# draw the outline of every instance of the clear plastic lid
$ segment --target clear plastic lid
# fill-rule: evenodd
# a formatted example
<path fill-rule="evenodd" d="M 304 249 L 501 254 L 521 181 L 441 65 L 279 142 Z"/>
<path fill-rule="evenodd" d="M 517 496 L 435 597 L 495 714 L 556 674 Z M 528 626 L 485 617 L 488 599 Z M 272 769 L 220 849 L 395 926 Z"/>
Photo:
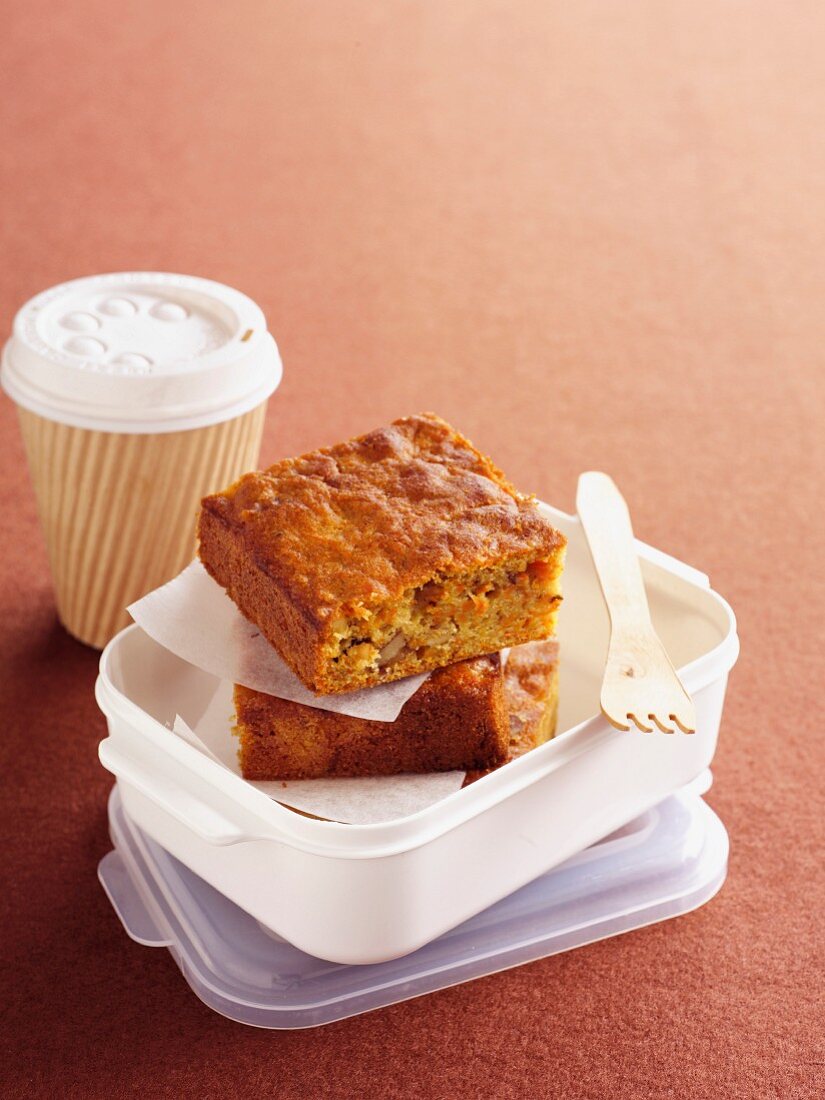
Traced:
<path fill-rule="evenodd" d="M 128 934 L 140 944 L 168 947 L 196 995 L 216 1011 L 232 1020 L 265 1028 L 284 1029 L 318 1026 L 490 974 L 688 912 L 709 900 L 721 888 L 727 870 L 728 838 L 722 823 L 697 793 L 708 786 L 700 781 L 675 795 L 609 837 L 412 954 L 393 961 L 359 966 L 332 964 L 306 954 L 277 937 L 139 831 L 124 814 L 116 787 L 109 802 L 110 831 L 115 847 L 100 863 L 99 878 Z"/>
<path fill-rule="evenodd" d="M 4 347 L 0 377 L 4 389 L 18 404 L 46 418 L 84 428 L 129 433 L 167 432 L 201 427 L 241 415 L 264 401 L 277 388 L 282 371 L 278 350 L 259 307 L 245 295 L 225 285 L 193 276 L 153 272 L 130 272 L 91 276 L 60 284 L 33 297 L 16 314 L 12 335 Z"/>

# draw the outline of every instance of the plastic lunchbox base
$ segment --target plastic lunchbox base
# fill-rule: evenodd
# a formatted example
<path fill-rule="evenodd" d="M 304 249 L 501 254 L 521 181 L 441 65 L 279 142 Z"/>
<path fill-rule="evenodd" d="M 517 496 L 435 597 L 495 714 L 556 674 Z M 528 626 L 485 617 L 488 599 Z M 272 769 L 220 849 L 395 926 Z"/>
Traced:
<path fill-rule="evenodd" d="M 116 786 L 109 799 L 110 830 L 114 848 L 99 864 L 99 879 L 130 938 L 144 945 L 168 947 L 194 993 L 209 1007 L 233 1021 L 268 1029 L 292 1029 L 319 1026 L 482 977 L 683 914 L 707 902 L 721 887 L 727 871 L 728 836 L 721 822 L 699 795 L 710 781 L 703 777 L 613 834 L 414 953 L 391 961 L 367 965 L 332 964 L 307 954 L 264 929 L 258 922 L 147 837 L 126 816 Z"/>

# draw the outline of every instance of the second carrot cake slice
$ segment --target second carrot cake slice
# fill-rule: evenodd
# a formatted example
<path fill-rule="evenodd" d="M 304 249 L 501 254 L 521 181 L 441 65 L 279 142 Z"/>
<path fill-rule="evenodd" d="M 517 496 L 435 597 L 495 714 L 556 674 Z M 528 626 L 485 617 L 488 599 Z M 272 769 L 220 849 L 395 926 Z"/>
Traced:
<path fill-rule="evenodd" d="M 235 729 L 239 739 L 239 759 L 245 779 L 266 780 L 382 775 L 468 769 L 468 783 L 550 739 L 555 730 L 558 683 L 558 645 L 554 640 L 527 644 L 510 650 L 503 672 L 499 654 L 470 659 L 435 671 L 406 703 L 395 722 L 375 722 L 322 710 L 267 695 L 238 685 L 234 688 Z"/>

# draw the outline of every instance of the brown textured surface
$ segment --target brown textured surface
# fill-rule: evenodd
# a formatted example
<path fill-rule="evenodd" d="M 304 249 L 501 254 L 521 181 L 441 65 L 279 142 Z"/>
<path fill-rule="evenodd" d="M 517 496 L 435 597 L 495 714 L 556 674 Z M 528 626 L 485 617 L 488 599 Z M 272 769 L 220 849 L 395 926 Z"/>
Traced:
<path fill-rule="evenodd" d="M 477 576 L 477 570 L 493 568 L 522 569 L 534 562 L 547 564 L 547 584 L 523 587 L 525 616 L 546 591 L 557 592 L 555 577 L 566 541 L 529 499 L 519 493 L 489 459 L 437 415 L 410 415 L 359 437 L 277 463 L 260 472 L 246 474 L 226 490 L 203 499 L 199 525 L 199 554 L 206 567 L 309 687 L 321 692 L 346 690 L 392 679 L 488 651 L 471 637 L 478 620 L 461 625 L 447 655 L 434 652 L 430 660 L 412 653 L 374 672 L 353 670 L 343 680 L 324 652 L 332 642 L 335 622 L 362 624 L 362 618 L 392 607 L 408 592 L 434 581 Z M 536 637 L 520 627 L 495 636 L 494 649 Z"/>
<path fill-rule="evenodd" d="M 718 897 L 693 915 L 315 1032 L 265 1033 L 223 1020 L 194 999 L 169 955 L 128 941 L 93 874 L 108 846 L 104 807 L 111 780 L 94 755 L 105 726 L 91 694 L 98 658 L 58 629 L 14 412 L 0 397 L 0 706 L 2 710 L 2 1045 L 0 1092 L 9 1097 L 405 1098 L 806 1100 L 821 1095 L 823 848 L 822 657 L 823 589 L 822 432 L 825 275 L 824 10 L 820 3 L 631 0 L 627 3 L 456 2 L 311 4 L 290 0 L 215 4 L 12 1 L 4 5 L 0 38 L 0 312 L 5 322 L 27 296 L 65 277 L 135 266 L 196 272 L 235 284 L 261 302 L 279 339 L 287 375 L 268 418 L 263 457 L 270 461 L 358 433 L 416 408 L 435 407 L 499 461 L 516 484 L 569 511 L 581 469 L 608 469 L 629 501 L 638 536 L 707 571 L 737 612 L 744 651 L 731 679 L 709 800 L 731 832 L 730 877 Z"/>
<path fill-rule="evenodd" d="M 469 660 L 435 671 L 407 702 L 394 723 L 374 722 L 289 702 L 235 684 L 234 695 L 242 771 L 246 778 L 262 780 L 312 778 L 327 776 L 391 775 L 406 772 L 430 772 L 492 767 L 505 761 L 509 742 L 509 724 L 499 655 L 495 654 Z"/>
<path fill-rule="evenodd" d="M 511 758 L 516 758 L 553 736 L 558 703 L 559 663 L 559 646 L 555 640 L 534 642 L 512 649 L 508 655 L 505 672 L 505 698 L 509 721 L 509 752 Z"/>
<path fill-rule="evenodd" d="M 504 670 L 504 699 L 508 724 L 506 757 L 501 763 L 507 763 L 551 739 L 555 734 L 558 708 L 559 664 L 559 644 L 554 640 L 542 640 L 515 647 L 509 651 Z M 481 769 L 469 769 L 464 782 L 465 786 L 501 765 Z"/>

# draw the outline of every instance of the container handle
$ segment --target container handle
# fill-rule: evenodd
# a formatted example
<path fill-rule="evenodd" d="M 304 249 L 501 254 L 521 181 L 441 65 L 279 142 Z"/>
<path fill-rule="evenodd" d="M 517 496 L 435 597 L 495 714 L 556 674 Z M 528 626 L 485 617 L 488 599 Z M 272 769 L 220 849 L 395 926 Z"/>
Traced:
<path fill-rule="evenodd" d="M 117 916 L 130 938 L 141 945 L 155 947 L 171 947 L 174 942 L 164 936 L 146 907 L 131 878 L 121 855 L 117 850 L 113 850 L 103 857 L 98 867 L 98 878 Z"/>
<path fill-rule="evenodd" d="M 218 811 L 188 792 L 165 781 L 163 777 L 156 775 L 150 777 L 130 758 L 113 746 L 111 736 L 99 744 L 99 757 L 102 764 L 120 780 L 132 787 L 159 808 L 192 831 L 203 840 L 213 845 L 222 846 L 248 841 L 255 838 L 245 833 L 235 824 Z"/>

